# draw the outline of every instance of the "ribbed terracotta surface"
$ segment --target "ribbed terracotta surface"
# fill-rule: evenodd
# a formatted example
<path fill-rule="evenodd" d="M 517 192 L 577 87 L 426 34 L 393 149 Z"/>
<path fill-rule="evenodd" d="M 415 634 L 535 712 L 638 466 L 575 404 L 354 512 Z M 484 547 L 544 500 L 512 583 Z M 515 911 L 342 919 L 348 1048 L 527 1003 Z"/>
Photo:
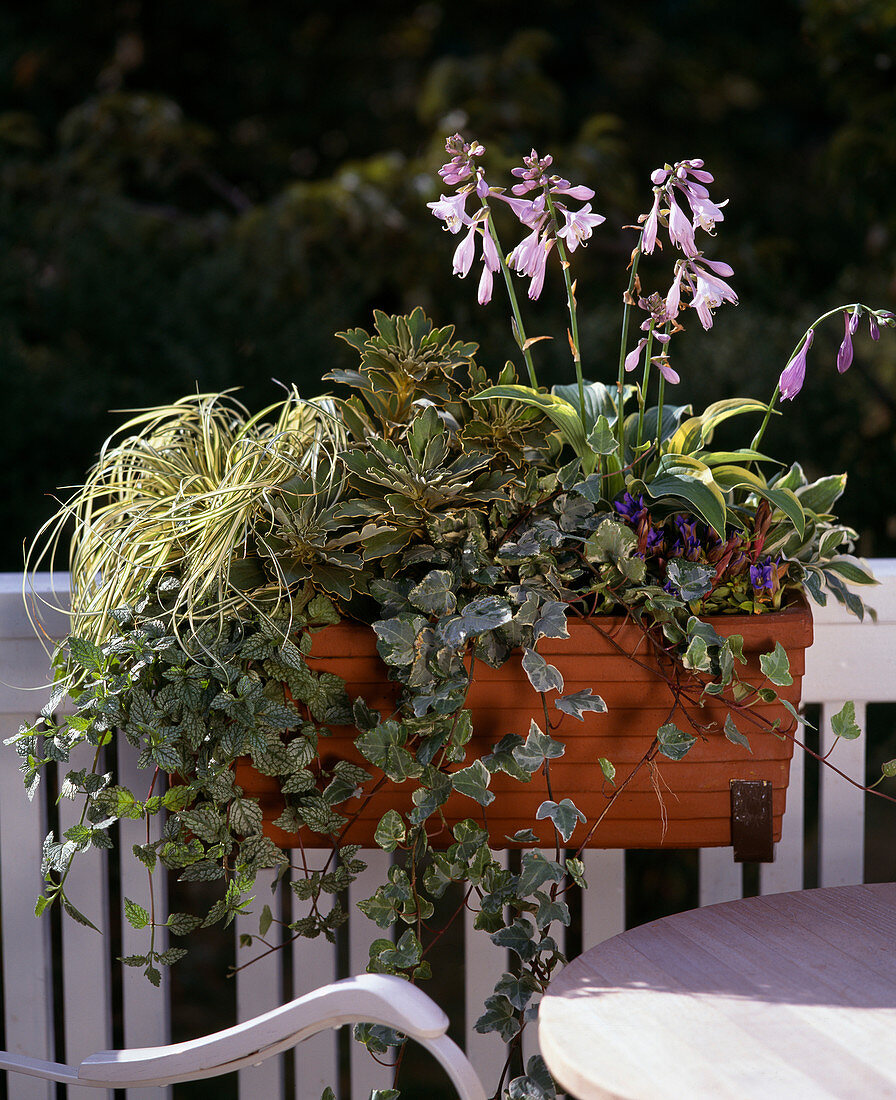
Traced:
<path fill-rule="evenodd" d="M 587 713 L 582 722 L 553 707 L 554 692 L 547 697 L 553 736 L 566 744 L 566 754 L 550 763 L 551 796 L 542 773 L 524 785 L 500 772 L 492 777 L 490 789 L 499 797 L 485 812 L 493 847 L 512 847 L 505 838 L 522 828 L 532 828 L 544 846 L 554 845 L 551 823 L 534 819 L 543 800 L 569 798 L 588 816 L 589 826 L 578 826 L 569 844 L 576 845 L 604 810 L 613 788 L 604 781 L 597 759 L 604 756 L 615 764 L 617 785 L 646 753 L 658 727 L 668 720 L 673 697 L 649 656 L 641 631 L 617 618 L 593 620 L 569 620 L 569 639 L 542 639 L 538 651 L 563 674 L 566 694 L 589 687 L 607 702 L 608 714 Z M 793 742 L 764 731 L 736 715 L 739 728 L 749 737 L 752 752 L 730 742 L 720 730 L 727 709 L 708 705 L 690 709 L 691 724 L 678 711 L 673 720 L 699 739 L 681 762 L 659 756 L 653 767 L 643 765 L 588 841 L 591 848 L 636 848 L 725 846 L 730 844 L 730 779 L 772 780 L 776 841 L 780 836 Z M 542 698 L 529 686 L 518 656 L 514 655 L 499 671 L 478 664 L 468 699 L 475 727 L 468 760 L 490 752 L 492 745 L 508 732 L 526 736 L 532 717 L 543 726 Z M 317 671 L 333 672 L 345 679 L 351 697 L 360 695 L 386 715 L 393 709 L 397 686 L 388 681 L 370 628 L 344 622 L 316 633 L 309 663 Z M 761 616 L 725 616 L 709 619 L 720 634 L 742 634 L 749 665 L 739 675 L 753 684 L 763 683 L 757 655 L 770 651 L 779 640 L 788 652 L 794 685 L 778 692 L 795 707 L 799 703 L 805 651 L 812 642 L 812 612 L 803 604 L 784 611 Z M 343 836 L 343 842 L 371 846 L 376 825 L 386 810 L 411 808 L 411 784 L 385 784 L 369 797 L 351 800 L 337 808 L 347 816 L 358 814 Z M 241 763 L 236 774 L 239 785 L 262 801 L 268 834 L 283 847 L 296 847 L 299 838 L 269 825 L 281 813 L 282 801 L 268 780 Z M 320 746 L 324 760 L 343 758 L 366 764 L 354 746 L 351 729 L 334 729 L 332 737 Z M 468 817 L 483 821 L 483 809 L 472 800 L 455 793 L 444 808 L 450 823 Z M 794 721 L 780 705 L 760 704 L 752 710 L 790 730 Z M 433 838 L 434 847 L 451 843 L 448 833 Z M 642 667 L 622 654 L 632 654 L 649 667 Z M 700 730 L 715 720 L 718 730 Z"/>

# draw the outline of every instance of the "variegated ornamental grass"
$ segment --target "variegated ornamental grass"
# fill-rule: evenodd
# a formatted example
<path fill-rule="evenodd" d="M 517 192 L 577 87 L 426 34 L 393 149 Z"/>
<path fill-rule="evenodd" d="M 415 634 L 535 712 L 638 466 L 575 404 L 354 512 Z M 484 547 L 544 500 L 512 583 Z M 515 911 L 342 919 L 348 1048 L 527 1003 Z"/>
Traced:
<path fill-rule="evenodd" d="M 304 400 L 294 391 L 256 415 L 227 394 L 198 395 L 134 415 L 104 447 L 84 487 L 65 502 L 32 551 L 31 568 L 49 565 L 71 533 L 72 630 L 55 654 L 56 685 L 39 721 L 14 738 L 31 795 L 45 765 L 91 745 L 93 766 L 69 771 L 60 793 L 83 804 L 81 822 L 43 847 L 45 887 L 37 912 L 56 902 L 77 920 L 90 920 L 68 874 L 79 852 L 110 846 L 109 830 L 118 819 L 163 817 L 162 837 L 133 849 L 149 872 L 149 897 L 125 900 L 125 918 L 148 933 L 146 951 L 125 960 L 154 980 L 184 949 L 157 950 L 158 927 L 182 935 L 245 911 L 257 870 L 274 866 L 310 909 L 286 934 L 333 938 L 344 917 L 341 895 L 363 868 L 349 828 L 386 782 L 410 795 L 375 822 L 375 841 L 397 857 L 387 879 L 361 907 L 386 932 L 374 945 L 369 968 L 421 980 L 429 974 L 429 952 L 442 933 L 435 906 L 451 887 L 476 914 L 475 926 L 515 954 L 515 969 L 502 976 L 475 1026 L 512 1044 L 496 1097 L 553 1096 L 553 1087 L 540 1060 L 513 1061 L 542 990 L 563 958 L 551 929 L 569 920 L 566 890 L 584 884 L 580 845 L 595 829 L 570 795 L 551 784 L 552 765 L 566 754 L 559 718 L 599 723 L 605 717 L 599 668 L 590 684 L 566 685 L 552 653 L 573 619 L 620 616 L 641 641 L 626 656 L 637 664 L 648 652 L 669 700 L 634 765 L 595 750 L 593 765 L 609 813 L 637 767 L 687 768 L 689 750 L 712 736 L 741 752 L 757 738 L 795 737 L 801 719 L 791 697 L 779 700 L 783 722 L 764 711 L 791 682 L 788 655 L 776 644 L 747 667 L 741 635 L 716 628 L 708 616 L 772 615 L 808 594 L 822 603 L 830 593 L 861 616 L 864 604 L 848 585 L 874 582 L 834 512 L 846 477 L 807 478 L 798 464 L 782 466 L 761 450 L 767 419 L 802 386 L 813 329 L 802 337 L 769 402 L 733 397 L 700 411 L 670 402 L 674 337 L 690 316 L 709 330 L 715 308 L 736 301 L 727 264 L 705 257 L 696 242 L 723 220 L 701 161 L 683 161 L 654 172 L 652 209 L 638 220 L 624 299 L 619 358 L 603 381 L 579 344 L 574 255 L 605 219 L 591 210 L 592 190 L 550 174 L 551 158 L 526 157 L 510 194 L 486 181 L 480 145 L 453 137 L 441 178 L 457 191 L 429 205 L 450 233 L 463 233 L 453 266 L 464 277 L 480 255 L 479 301 L 489 302 L 497 274 L 508 292 L 519 361 L 490 371 L 476 360 L 477 348 L 415 310 L 408 316 L 375 315 L 375 330 L 340 333 L 359 361 L 324 375 L 344 393 Z M 514 282 L 522 274 L 535 301 L 554 258 L 567 290 L 574 382 L 546 391 L 537 382 L 538 337 L 529 337 Z M 542 704 L 527 728 L 502 727 L 485 750 L 476 739 L 470 693 L 479 669 L 501 669 L 513 660 Z M 363 624 L 390 676 L 373 675 L 369 694 L 354 693 L 313 655 L 321 629 L 345 622 Z M 486 826 L 507 784 L 529 784 L 535 776 L 547 787 L 531 821 L 516 821 L 511 843 L 544 846 L 547 826 L 554 851 L 525 850 L 513 871 L 494 858 Z M 160 913 L 152 901 L 152 882 L 167 871 L 222 887 L 211 913 Z M 283 806 L 276 825 L 303 845 L 295 867 L 266 834 L 247 765 L 274 783 Z M 141 789 L 128 789 L 104 768 L 104 751 L 114 729 L 122 729 L 147 779 Z M 850 304 L 837 367 L 848 368 L 858 319 L 892 326 L 892 314 Z M 662 230 L 676 259 L 663 292 L 645 290 Z M 742 447 L 713 448 L 714 431 L 725 421 L 750 425 Z M 368 1027 L 358 1035 L 375 1052 L 401 1045 L 400 1035 Z M 328 752 L 335 728 L 353 727 L 353 759 Z M 505 254 L 497 222 L 522 222 L 524 239 Z M 469 806 L 468 817 L 445 830 L 448 801 Z M 835 720 L 840 737 L 859 734 L 848 706 Z M 263 942 L 274 917 L 264 905 L 258 934 Z M 68 694 L 74 707 L 57 721 L 57 704 Z"/>

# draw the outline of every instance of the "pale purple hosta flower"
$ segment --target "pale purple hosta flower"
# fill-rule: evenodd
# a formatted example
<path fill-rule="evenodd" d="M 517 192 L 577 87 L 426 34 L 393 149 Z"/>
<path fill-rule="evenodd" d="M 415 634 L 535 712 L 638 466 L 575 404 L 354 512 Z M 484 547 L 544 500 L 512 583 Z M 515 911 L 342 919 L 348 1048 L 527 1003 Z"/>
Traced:
<path fill-rule="evenodd" d="M 552 177 L 551 193 L 566 198 L 581 201 L 590 201 L 595 195 L 594 190 L 584 185 L 571 186 L 568 181 Z"/>
<path fill-rule="evenodd" d="M 485 152 L 485 147 L 477 142 L 467 143 L 458 133 L 446 139 L 446 150 L 453 158 L 439 169 L 439 175 L 443 177 L 445 183 L 452 186 L 463 182 L 473 176 L 473 158 L 480 156 Z"/>
<path fill-rule="evenodd" d="M 656 189 L 653 206 L 644 223 L 641 240 L 641 251 L 646 254 L 652 254 L 655 248 L 658 226 L 660 202 L 664 191 Z"/>
<path fill-rule="evenodd" d="M 810 328 L 807 332 L 803 344 L 784 369 L 779 379 L 778 387 L 782 399 L 791 400 L 799 393 L 803 385 L 805 375 L 807 354 L 814 340 L 814 329 Z"/>
<path fill-rule="evenodd" d="M 463 190 L 453 196 L 441 195 L 439 201 L 426 204 L 436 218 L 445 222 L 445 229 L 453 234 L 457 234 L 463 226 L 471 224 L 471 219 L 466 213 L 466 202 L 469 194 L 469 190 Z"/>
<path fill-rule="evenodd" d="M 641 353 L 646 345 L 647 341 L 646 337 L 640 339 L 636 346 L 626 357 L 624 361 L 624 368 L 626 372 L 630 372 L 634 370 L 638 367 L 640 361 Z"/>
<path fill-rule="evenodd" d="M 671 366 L 668 359 L 664 356 L 651 357 L 651 364 L 657 367 L 668 383 L 677 385 L 680 381 L 680 376 Z"/>
<path fill-rule="evenodd" d="M 480 305 L 487 304 L 491 299 L 493 288 L 493 273 L 500 268 L 500 260 L 494 240 L 486 227 L 482 227 L 483 245 L 483 269 L 478 290 L 478 301 Z"/>
<path fill-rule="evenodd" d="M 852 335 L 855 330 L 854 320 L 858 320 L 855 311 L 851 316 L 848 312 L 844 312 L 844 318 L 845 328 L 843 340 L 838 351 L 837 360 L 837 368 L 839 373 L 844 373 L 851 365 L 853 358 L 853 354 Z"/>
<path fill-rule="evenodd" d="M 670 240 L 674 245 L 681 248 L 687 256 L 693 257 L 698 254 L 695 241 L 693 226 L 676 202 L 673 196 L 668 194 L 669 208 L 668 224 Z"/>
<path fill-rule="evenodd" d="M 692 292 L 691 307 L 695 309 L 702 325 L 707 332 L 713 325 L 712 311 L 726 301 L 736 304 L 738 300 L 736 293 L 720 276 L 729 276 L 734 273 L 730 266 L 720 261 L 711 261 L 700 257 L 687 260 L 683 268 L 683 274 Z"/>
<path fill-rule="evenodd" d="M 672 285 L 666 296 L 665 310 L 670 320 L 678 316 L 680 305 L 681 286 L 685 265 L 680 261 L 675 264 L 675 273 Z"/>
<path fill-rule="evenodd" d="M 475 252 L 475 238 L 477 230 L 477 223 L 471 223 L 466 235 L 456 248 L 453 259 L 453 273 L 463 278 L 468 274 L 472 264 Z"/>
<path fill-rule="evenodd" d="M 564 208 L 562 212 L 565 219 L 565 225 L 559 229 L 557 235 L 565 239 L 570 252 L 574 252 L 580 243 L 584 244 L 591 236 L 593 228 L 607 220 L 604 216 L 591 213 L 591 206 L 590 201 L 578 211 L 571 212 Z"/>
<path fill-rule="evenodd" d="M 539 229 L 535 229 L 515 248 L 508 258 L 508 266 L 531 279 L 527 296 L 533 300 L 538 298 L 543 287 L 547 257 L 554 242 L 552 238 L 540 235 Z"/>

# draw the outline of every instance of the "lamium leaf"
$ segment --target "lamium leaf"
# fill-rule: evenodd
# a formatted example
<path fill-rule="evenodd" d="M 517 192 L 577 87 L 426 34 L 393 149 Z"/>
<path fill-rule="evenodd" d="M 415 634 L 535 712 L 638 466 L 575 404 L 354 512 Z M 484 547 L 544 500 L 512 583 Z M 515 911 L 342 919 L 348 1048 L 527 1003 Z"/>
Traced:
<path fill-rule="evenodd" d="M 760 655 L 760 665 L 763 673 L 775 686 L 788 686 L 792 684 L 793 680 L 789 670 L 789 659 L 786 652 L 780 642 L 776 642 L 775 650 L 770 653 Z"/>
<path fill-rule="evenodd" d="M 659 751 L 669 758 L 676 761 L 682 759 L 696 741 L 696 737 L 686 733 L 674 724 L 670 722 L 660 727 L 657 733 L 657 737 L 659 744 Z"/>

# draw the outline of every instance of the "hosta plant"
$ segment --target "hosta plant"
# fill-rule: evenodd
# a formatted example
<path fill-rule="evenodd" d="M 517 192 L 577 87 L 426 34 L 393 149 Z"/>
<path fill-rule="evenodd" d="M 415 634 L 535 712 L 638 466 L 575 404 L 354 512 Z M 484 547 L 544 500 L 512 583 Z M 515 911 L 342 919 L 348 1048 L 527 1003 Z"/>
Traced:
<path fill-rule="evenodd" d="M 579 343 L 574 255 L 604 219 L 590 209 L 593 192 L 551 173 L 550 157 L 526 156 L 509 193 L 486 180 L 480 145 L 452 137 L 441 176 L 451 191 L 429 205 L 458 243 L 453 268 L 463 278 L 480 255 L 479 301 L 488 303 L 497 277 L 508 292 L 519 360 L 494 369 L 476 360 L 477 348 L 416 311 L 404 317 L 375 314 L 375 331 L 341 332 L 359 362 L 325 375 L 339 393 L 306 401 L 293 392 L 257 417 L 226 395 L 198 396 L 136 415 L 102 450 L 96 467 L 33 551 L 32 568 L 41 567 L 71 523 L 72 632 L 55 651 L 55 689 L 39 720 L 13 738 L 32 796 L 47 762 L 72 762 L 60 794 L 82 803 L 80 823 L 45 843 L 43 911 L 54 902 L 88 923 L 71 869 L 81 851 L 109 846 L 110 828 L 122 818 L 161 819 L 159 836 L 133 848 L 148 872 L 149 897 L 125 901 L 126 918 L 147 933 L 146 952 L 123 960 L 154 980 L 184 950 L 163 940 L 232 918 L 251 905 L 255 872 L 272 867 L 309 908 L 290 934 L 332 939 L 345 917 L 343 891 L 365 866 L 357 847 L 343 840 L 369 793 L 389 780 L 412 792 L 407 809 L 388 808 L 376 828 L 376 842 L 397 857 L 387 879 L 360 907 L 384 932 L 371 948 L 371 970 L 428 978 L 431 948 L 445 930 L 434 917 L 449 890 L 477 914 L 474 925 L 514 957 L 475 1025 L 509 1042 L 508 1061 L 494 1096 L 554 1096 L 541 1060 L 519 1061 L 520 1039 L 562 954 L 553 930 L 571 919 L 565 893 L 584 881 L 581 845 L 597 828 L 562 790 L 552 790 L 536 817 L 552 824 L 554 853 L 525 848 L 512 870 L 494 856 L 486 828 L 498 773 L 525 784 L 565 753 L 553 719 L 603 713 L 600 683 L 572 693 L 539 649 L 543 639 L 565 638 L 571 617 L 625 616 L 640 629 L 647 648 L 677 670 L 669 718 L 644 744 L 644 759 L 681 760 L 698 738 L 701 699 L 725 702 L 724 735 L 741 747 L 753 736 L 795 737 L 802 720 L 789 703 L 789 726 L 750 721 L 751 706 L 790 682 L 787 657 L 780 645 L 762 657 L 762 675 L 744 678 L 741 638 L 716 632 L 706 615 L 768 615 L 807 594 L 822 604 L 830 593 L 861 617 L 864 604 L 848 586 L 874 583 L 834 510 L 846 477 L 807 478 L 799 465 L 782 466 L 762 449 L 768 418 L 802 386 L 815 326 L 802 336 L 769 401 L 733 397 L 700 411 L 672 402 L 674 338 L 691 318 L 709 331 L 715 309 L 736 299 L 729 266 L 700 251 L 724 216 L 701 161 L 683 161 L 654 172 L 652 206 L 634 227 L 617 362 L 609 370 L 588 360 Z M 472 751 L 473 721 L 466 700 L 478 667 L 501 667 L 514 652 L 543 704 L 541 721 L 504 731 L 486 753 Z M 378 708 L 315 665 L 310 648 L 319 629 L 347 619 L 370 626 L 394 692 L 394 707 Z M 537 383 L 538 339 L 527 336 L 517 276 L 537 300 L 549 265 L 566 283 L 574 380 L 549 392 Z M 240 785 L 237 769 L 246 759 L 282 793 L 284 809 L 275 824 L 303 845 L 297 864 L 265 834 L 261 805 Z M 153 882 L 168 873 L 221 886 L 211 912 L 165 914 L 152 902 Z M 849 367 L 856 325 L 893 326 L 893 314 L 854 303 L 831 312 L 845 323 L 838 368 Z M 146 782 L 129 788 L 106 766 L 107 745 L 121 729 Z M 354 728 L 358 760 L 330 759 L 326 739 L 345 725 Z M 603 755 L 595 761 L 611 807 L 627 776 Z M 664 279 L 640 269 L 663 235 L 673 267 Z M 714 448 L 715 429 L 733 419 L 747 427 L 742 446 Z M 401 1044 L 402 1037 L 379 1027 L 357 1033 L 376 1053 Z M 467 819 L 449 826 L 443 808 L 458 793 L 470 806 Z M 523 225 L 522 241 L 505 253 L 501 219 Z M 842 737 L 859 733 L 848 706 L 834 721 Z M 508 843 L 532 844 L 532 822 L 521 821 Z M 273 912 L 258 899 L 263 941 Z"/>

